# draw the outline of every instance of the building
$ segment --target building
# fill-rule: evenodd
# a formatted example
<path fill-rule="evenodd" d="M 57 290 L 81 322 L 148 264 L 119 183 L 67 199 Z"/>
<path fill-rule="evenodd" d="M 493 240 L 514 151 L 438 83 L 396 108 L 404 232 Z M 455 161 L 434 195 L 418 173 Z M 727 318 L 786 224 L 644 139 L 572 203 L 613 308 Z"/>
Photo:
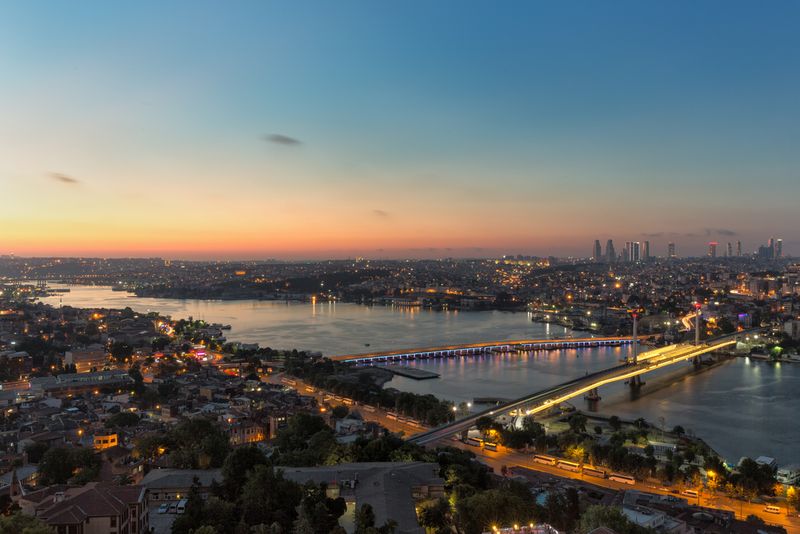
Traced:
<path fill-rule="evenodd" d="M 417 523 L 416 506 L 420 501 L 438 498 L 444 496 L 444 481 L 438 476 L 439 464 L 419 462 L 370 462 L 345 464 L 331 466 L 300 468 L 288 467 L 284 469 L 284 477 L 300 484 L 311 482 L 315 484 L 326 483 L 329 498 L 343 497 L 347 503 L 349 510 L 359 508 L 364 504 L 371 505 L 375 514 L 375 524 L 382 524 L 390 518 L 397 522 L 396 534 L 422 534 L 426 531 Z"/>
<path fill-rule="evenodd" d="M 81 487 L 51 486 L 20 497 L 18 503 L 23 513 L 34 515 L 52 527 L 57 534 L 143 534 L 149 532 L 148 505 L 145 488 L 141 486 L 113 486 L 94 482 Z"/>
<path fill-rule="evenodd" d="M 187 496 L 195 480 L 199 483 L 199 495 L 205 500 L 210 494 L 210 490 L 213 482 L 222 483 L 222 477 L 220 469 L 202 470 L 176 469 L 155 469 L 147 473 L 142 480 L 141 485 L 147 490 L 148 501 L 153 502 L 176 502 Z"/>
<path fill-rule="evenodd" d="M 601 261 L 602 259 L 602 254 L 601 245 L 599 240 L 595 240 L 593 250 L 593 260 L 597 262 Z"/>
<path fill-rule="evenodd" d="M 741 241 L 737 241 L 737 257 L 741 257 L 742 253 L 742 250 Z"/>
<path fill-rule="evenodd" d="M 733 255 L 732 247 L 732 243 L 728 241 L 727 246 L 726 257 L 732 257 Z"/>
<path fill-rule="evenodd" d="M 110 448 L 118 446 L 118 436 L 115 432 L 111 434 L 95 435 L 93 437 L 93 447 L 97 450 L 101 450 Z"/>
<path fill-rule="evenodd" d="M 782 248 L 783 243 L 782 239 L 778 239 L 775 241 L 774 248 L 774 257 L 777 258 L 781 258 L 783 257 Z"/>
<path fill-rule="evenodd" d="M 612 239 L 608 239 L 606 246 L 606 260 L 610 263 L 615 262 L 617 258 L 615 250 Z"/>
<path fill-rule="evenodd" d="M 650 244 L 649 240 L 644 242 L 643 253 L 642 258 L 645 262 L 650 260 Z"/>
<path fill-rule="evenodd" d="M 675 244 L 674 242 L 670 242 L 669 244 L 668 242 L 668 257 L 671 258 L 675 258 L 676 256 L 676 249 Z"/>
<path fill-rule="evenodd" d="M 717 249 L 718 243 L 713 241 L 708 243 L 708 256 L 712 258 L 716 258 L 717 256 Z"/>
<path fill-rule="evenodd" d="M 77 373 L 85 373 L 102 370 L 108 361 L 108 355 L 104 348 L 100 345 L 95 344 L 85 348 L 79 349 L 75 349 L 65 352 L 64 361 L 64 365 L 74 365 Z"/>

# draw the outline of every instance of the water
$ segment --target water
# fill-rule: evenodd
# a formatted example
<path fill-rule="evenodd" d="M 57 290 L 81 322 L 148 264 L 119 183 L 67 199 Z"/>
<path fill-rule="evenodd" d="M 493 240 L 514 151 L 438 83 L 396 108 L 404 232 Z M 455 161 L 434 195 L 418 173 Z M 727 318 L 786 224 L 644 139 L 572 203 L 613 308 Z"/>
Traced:
<path fill-rule="evenodd" d="M 46 303 L 57 306 L 61 304 L 77 307 L 130 308 L 141 313 L 156 311 L 176 319 L 190 317 L 233 326 L 225 337 L 232 340 L 280 349 L 291 349 L 319 351 L 326 355 L 349 354 L 387 350 L 496 340 L 563 336 L 571 332 L 562 327 L 532 323 L 528 314 L 495 311 L 475 312 L 439 312 L 414 308 L 372 307 L 349 303 L 311 303 L 249 300 L 223 301 L 188 299 L 139 298 L 128 293 L 112 291 L 109 287 L 93 286 L 63 286 L 52 284 L 54 288 L 70 287 L 70 292 L 42 299 Z"/>
<path fill-rule="evenodd" d="M 71 286 L 72 292 L 43 300 L 49 303 L 82 307 L 131 308 L 139 312 L 156 311 L 178 318 L 189 317 L 232 325 L 228 339 L 274 347 L 314 350 L 330 355 L 503 339 L 561 336 L 569 333 L 565 328 L 531 323 L 527 314 L 498 312 L 441 312 L 385 307 L 369 307 L 344 303 L 329 304 L 289 303 L 266 301 L 216 301 L 140 298 L 101 287 Z M 678 424 L 704 439 L 729 461 L 736 462 L 740 456 L 772 455 L 781 464 L 800 463 L 800 426 L 796 422 L 800 407 L 800 364 L 775 364 L 738 358 L 696 374 L 688 364 L 672 366 L 669 370 L 646 376 L 640 395 L 634 397 L 623 383 L 602 388 L 598 412 L 630 419 L 641 417 L 669 429 Z M 397 376 L 387 385 L 401 390 L 432 394 L 458 402 L 470 402 L 476 397 L 514 398 L 553 386 L 572 378 L 617 364 L 629 349 L 612 347 L 455 359 L 413 361 L 409 365 L 440 373 L 441 379 L 419 381 Z M 573 399 L 577 407 L 587 409 L 584 399 Z"/>

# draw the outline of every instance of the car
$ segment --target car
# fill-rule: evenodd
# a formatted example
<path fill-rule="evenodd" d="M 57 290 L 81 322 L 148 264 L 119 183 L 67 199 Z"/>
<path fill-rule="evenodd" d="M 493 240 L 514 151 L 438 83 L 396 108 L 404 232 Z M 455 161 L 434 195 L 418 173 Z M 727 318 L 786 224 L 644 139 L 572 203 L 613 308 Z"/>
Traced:
<path fill-rule="evenodd" d="M 170 504 L 169 507 L 168 513 L 173 514 L 177 513 L 177 503 L 174 502 Z"/>
<path fill-rule="evenodd" d="M 159 506 L 158 511 L 159 514 L 164 514 L 168 512 L 169 508 L 169 503 L 163 503 Z"/>

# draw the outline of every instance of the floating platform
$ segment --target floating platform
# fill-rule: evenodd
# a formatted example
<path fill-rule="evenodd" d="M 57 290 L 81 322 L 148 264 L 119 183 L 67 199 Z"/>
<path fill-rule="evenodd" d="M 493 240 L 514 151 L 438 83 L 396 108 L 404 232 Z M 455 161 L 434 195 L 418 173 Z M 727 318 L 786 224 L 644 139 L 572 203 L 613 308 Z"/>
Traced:
<path fill-rule="evenodd" d="M 396 375 L 405 377 L 417 380 L 421 380 L 439 378 L 439 374 L 431 371 L 401 366 L 374 366 L 377 368 L 384 369 L 389 371 Z"/>

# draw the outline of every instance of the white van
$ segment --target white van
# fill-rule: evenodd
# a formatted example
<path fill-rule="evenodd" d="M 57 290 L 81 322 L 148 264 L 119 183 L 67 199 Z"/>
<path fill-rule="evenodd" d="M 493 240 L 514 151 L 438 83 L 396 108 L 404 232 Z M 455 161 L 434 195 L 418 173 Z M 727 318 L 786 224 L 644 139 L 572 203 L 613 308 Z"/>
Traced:
<path fill-rule="evenodd" d="M 183 499 L 178 502 L 177 507 L 177 514 L 181 514 L 185 513 L 186 507 L 188 501 L 187 499 Z"/>

